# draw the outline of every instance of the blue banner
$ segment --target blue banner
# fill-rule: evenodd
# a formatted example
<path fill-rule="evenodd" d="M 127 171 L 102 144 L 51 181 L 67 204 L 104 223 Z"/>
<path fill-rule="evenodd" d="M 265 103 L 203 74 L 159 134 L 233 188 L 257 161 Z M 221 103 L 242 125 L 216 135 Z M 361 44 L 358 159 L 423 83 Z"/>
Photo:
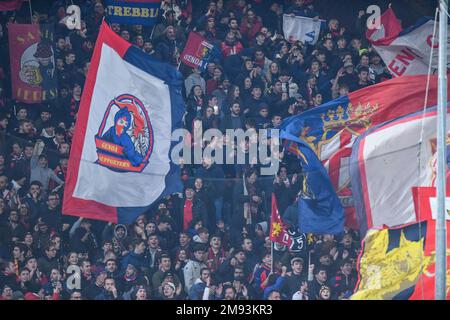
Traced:
<path fill-rule="evenodd" d="M 345 219 L 343 208 L 328 176 L 327 172 L 315 153 L 308 144 L 301 140 L 296 139 L 296 137 L 285 134 L 283 138 L 290 141 L 291 145 L 288 149 L 291 153 L 296 154 L 300 161 L 304 175 L 303 186 L 298 202 L 299 216 L 299 231 L 303 233 L 328 234 L 338 234 L 343 232 Z"/>
<path fill-rule="evenodd" d="M 106 12 L 106 18 L 109 23 L 127 24 L 131 24 L 148 26 L 152 26 L 157 23 L 161 5 L 161 0 L 123 0 L 119 1 L 113 0 L 105 0 Z"/>

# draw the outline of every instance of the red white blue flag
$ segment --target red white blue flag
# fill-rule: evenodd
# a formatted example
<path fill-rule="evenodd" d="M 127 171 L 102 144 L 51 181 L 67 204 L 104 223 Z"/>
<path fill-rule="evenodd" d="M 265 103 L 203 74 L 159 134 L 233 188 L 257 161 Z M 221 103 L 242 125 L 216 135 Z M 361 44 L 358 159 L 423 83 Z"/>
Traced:
<path fill-rule="evenodd" d="M 185 109 L 181 94 L 182 76 L 176 69 L 169 65 L 155 60 L 136 48 L 113 32 L 106 23 L 102 23 L 80 105 L 70 157 L 64 197 L 63 210 L 64 214 L 120 223 L 130 223 L 156 201 L 166 195 L 182 191 L 179 169 L 170 159 L 171 150 L 175 142 L 171 142 L 172 131 L 182 127 L 182 117 Z"/>
<path fill-rule="evenodd" d="M 398 77 L 406 75 L 412 75 L 427 74 L 430 67 L 430 56 L 431 58 L 431 70 L 434 75 L 437 71 L 438 63 L 438 37 L 439 31 L 437 27 L 435 37 L 433 40 L 433 32 L 435 21 L 425 17 L 420 18 L 415 25 L 402 30 L 401 26 L 392 9 L 388 9 L 381 17 L 380 22 L 380 29 L 367 30 L 366 37 L 383 60 L 390 72 L 394 77 Z M 450 51 L 447 51 L 447 56 L 449 56 Z"/>
<path fill-rule="evenodd" d="M 416 75 L 396 78 L 356 91 L 312 109 L 286 119 L 276 128 L 280 130 L 280 136 L 294 142 L 299 141 L 306 142 L 315 152 L 324 165 L 345 210 L 347 226 L 354 228 L 358 227 L 352 191 L 352 186 L 350 172 L 350 158 L 354 142 L 359 136 L 372 127 L 388 121 L 423 109 L 427 79 L 427 75 Z M 427 106 L 433 106 L 437 104 L 437 76 L 431 76 Z"/>
<path fill-rule="evenodd" d="M 422 220 L 414 207 L 414 187 L 435 187 L 437 166 L 436 157 L 436 135 L 437 119 L 436 108 L 432 108 L 422 111 L 401 117 L 372 128 L 359 137 L 354 144 L 350 162 L 351 180 L 356 207 L 362 226 L 368 228 L 386 226 L 393 227 Z M 450 125 L 450 115 L 447 119 L 447 126 Z"/>

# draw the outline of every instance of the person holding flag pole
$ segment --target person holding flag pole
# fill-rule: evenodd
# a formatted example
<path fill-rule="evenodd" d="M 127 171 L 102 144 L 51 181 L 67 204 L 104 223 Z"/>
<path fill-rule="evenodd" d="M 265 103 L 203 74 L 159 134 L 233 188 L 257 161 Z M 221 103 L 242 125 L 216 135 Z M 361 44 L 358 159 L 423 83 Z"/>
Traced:
<path fill-rule="evenodd" d="M 274 243 L 278 243 L 278 244 L 287 246 L 289 247 L 292 243 L 292 239 L 282 222 L 279 211 L 278 210 L 277 201 L 274 193 L 272 193 L 272 205 L 271 216 L 270 229 L 271 251 L 271 256 L 272 260 L 271 267 L 271 272 L 274 273 L 274 261 L 273 263 L 274 257 L 273 253 L 274 251 Z"/>

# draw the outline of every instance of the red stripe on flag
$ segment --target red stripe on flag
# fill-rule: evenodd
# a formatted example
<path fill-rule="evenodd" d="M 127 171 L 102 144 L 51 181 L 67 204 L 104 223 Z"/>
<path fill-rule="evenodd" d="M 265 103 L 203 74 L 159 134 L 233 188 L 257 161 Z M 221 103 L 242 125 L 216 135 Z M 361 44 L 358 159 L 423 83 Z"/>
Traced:
<path fill-rule="evenodd" d="M 131 45 L 122 38 L 113 32 L 105 22 L 103 22 L 99 33 L 91 62 L 91 66 L 85 84 L 76 123 L 75 132 L 70 155 L 65 188 L 63 206 L 63 214 L 68 215 L 78 216 L 117 223 L 117 208 L 102 204 L 95 201 L 81 199 L 73 197 L 73 195 L 78 178 L 81 157 L 85 138 L 91 103 L 101 57 L 102 44 L 104 43 L 111 47 L 122 57 L 123 57 L 128 49 Z"/>
<path fill-rule="evenodd" d="M 20 9 L 20 8 L 22 4 L 23 0 L 6 0 L 8 1 L 4 1 L 0 2 L 0 11 L 14 11 Z"/>

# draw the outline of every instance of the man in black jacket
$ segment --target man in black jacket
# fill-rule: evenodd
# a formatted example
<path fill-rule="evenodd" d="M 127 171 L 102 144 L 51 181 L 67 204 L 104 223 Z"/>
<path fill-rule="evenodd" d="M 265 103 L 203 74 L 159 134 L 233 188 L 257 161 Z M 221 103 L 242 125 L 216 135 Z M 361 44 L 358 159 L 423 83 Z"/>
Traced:
<path fill-rule="evenodd" d="M 207 225 L 207 212 L 205 204 L 198 198 L 195 195 L 194 187 L 191 185 L 189 185 L 185 188 L 184 197 L 180 199 L 179 203 L 179 207 L 180 213 L 178 216 L 179 218 L 177 222 L 177 231 L 186 231 L 189 229 L 189 225 L 191 221 L 198 219 L 202 220 L 203 225 Z"/>
<path fill-rule="evenodd" d="M 168 26 L 165 31 L 165 34 L 161 41 L 157 44 L 156 49 L 156 56 L 164 62 L 170 63 L 176 65 L 177 63 L 178 57 L 181 51 L 181 43 L 177 43 L 175 29 L 173 26 Z"/>

